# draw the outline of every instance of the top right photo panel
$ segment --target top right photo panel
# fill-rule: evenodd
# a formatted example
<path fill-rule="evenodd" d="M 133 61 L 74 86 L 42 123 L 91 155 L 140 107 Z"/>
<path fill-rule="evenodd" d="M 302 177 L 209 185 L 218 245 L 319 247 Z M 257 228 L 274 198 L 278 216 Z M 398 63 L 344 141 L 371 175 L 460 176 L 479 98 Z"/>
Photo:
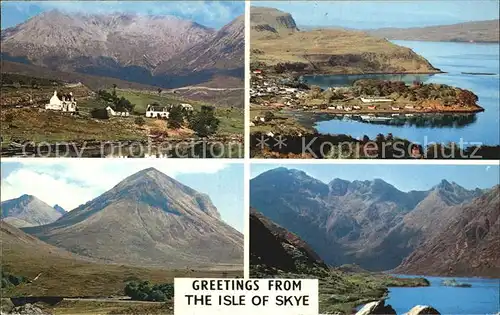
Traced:
<path fill-rule="evenodd" d="M 250 152 L 251 158 L 340 159 L 479 159 L 500 160 L 499 89 L 499 2 L 487 0 L 471 1 L 253 1 L 250 14 L 251 31 L 250 42 Z"/>

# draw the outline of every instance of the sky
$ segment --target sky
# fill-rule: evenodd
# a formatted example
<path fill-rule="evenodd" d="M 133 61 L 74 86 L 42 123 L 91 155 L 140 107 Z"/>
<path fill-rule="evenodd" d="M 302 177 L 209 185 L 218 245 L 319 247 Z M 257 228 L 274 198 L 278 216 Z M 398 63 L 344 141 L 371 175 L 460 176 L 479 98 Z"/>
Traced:
<path fill-rule="evenodd" d="M 1 201 L 16 198 L 24 194 L 33 195 L 51 206 L 58 204 L 68 211 L 100 195 L 113 187 L 126 177 L 146 168 L 153 167 L 186 185 L 200 192 L 208 194 L 220 213 L 223 220 L 241 232 L 244 230 L 244 205 L 243 201 L 244 191 L 243 164 L 230 163 L 220 160 L 189 160 L 191 161 L 156 159 L 69 159 L 29 159 L 12 162 L 1 162 Z"/>
<path fill-rule="evenodd" d="M 394 0 L 392 1 L 252 1 L 252 6 L 264 6 L 276 8 L 286 12 L 291 13 L 299 27 L 304 26 L 340 26 L 345 28 L 364 29 L 391 27 L 397 27 L 401 28 L 451 24 L 473 21 L 499 19 L 499 0 L 471 0 L 467 1 L 459 0 L 432 0 L 410 1 Z"/>
<path fill-rule="evenodd" d="M 482 189 L 491 188 L 499 183 L 500 170 L 498 165 L 412 165 L 354 164 L 332 164 L 328 165 L 322 164 L 285 164 L 255 164 L 251 166 L 251 179 L 266 171 L 272 169 L 279 167 L 285 167 L 291 169 L 298 169 L 317 179 L 327 183 L 336 178 L 352 181 L 355 180 L 372 180 L 377 178 L 382 179 L 402 191 L 421 190 L 419 191 L 428 190 L 438 184 L 444 179 L 450 182 L 454 182 L 467 189 L 481 188 Z"/>
<path fill-rule="evenodd" d="M 14 26 L 25 21 L 30 18 L 43 12 L 55 9 L 66 12 L 73 13 L 77 12 L 82 13 L 106 13 L 106 14 L 119 12 L 124 13 L 132 13 L 152 15 L 173 15 L 177 17 L 194 21 L 205 26 L 218 29 L 231 21 L 238 16 L 244 13 L 244 2 L 240 1 L 1 1 L 1 28 L 3 29 Z"/>

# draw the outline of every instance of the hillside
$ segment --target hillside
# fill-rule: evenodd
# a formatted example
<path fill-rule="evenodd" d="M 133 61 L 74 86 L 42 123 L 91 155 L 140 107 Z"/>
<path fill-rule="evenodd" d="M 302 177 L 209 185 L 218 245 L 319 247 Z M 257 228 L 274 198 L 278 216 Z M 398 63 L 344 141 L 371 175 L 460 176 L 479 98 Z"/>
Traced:
<path fill-rule="evenodd" d="M 286 34 L 295 32 L 299 31 L 295 22 L 291 14 L 281 11 L 277 9 L 261 7 L 252 7 L 250 12 L 251 28 L 253 30 L 261 32 L 279 33 Z"/>
<path fill-rule="evenodd" d="M 353 314 L 353 309 L 358 306 L 371 301 L 378 301 L 386 295 L 388 286 L 395 287 L 401 286 L 405 287 L 428 286 L 429 282 L 424 278 L 403 279 L 384 274 L 370 273 L 358 268 L 355 272 L 338 269 L 329 269 L 326 265 L 304 240 L 295 234 L 276 224 L 257 210 L 250 208 L 250 277 L 255 278 L 302 278 L 319 280 L 319 303 L 320 313 L 331 314 Z"/>
<path fill-rule="evenodd" d="M 436 236 L 416 248 L 394 271 L 400 273 L 457 276 L 497 277 L 500 271 L 500 187 L 496 186 L 485 194 L 462 206 L 455 210 L 459 213 L 454 220 L 447 222 L 443 228 L 438 230 Z"/>
<path fill-rule="evenodd" d="M 131 265 L 176 268 L 190 268 L 218 267 L 232 265 L 243 266 L 243 235 L 219 219 L 220 215 L 208 196 L 200 193 L 180 183 L 151 167 L 126 178 L 110 190 L 83 205 L 69 212 L 54 223 L 40 227 L 28 228 L 23 230 L 46 242 L 66 249 L 71 252 L 90 257 L 116 263 Z"/>
<path fill-rule="evenodd" d="M 59 211 L 32 195 L 23 195 L 17 198 L 1 202 L 1 209 L 2 219 L 14 226 L 19 227 L 37 226 L 51 223 L 59 219 L 62 215 Z"/>
<path fill-rule="evenodd" d="M 173 282 L 173 278 L 178 276 L 199 277 L 224 277 L 224 273 L 220 271 L 200 271 L 190 270 L 176 271 L 161 269 L 149 269 L 113 264 L 108 264 L 68 252 L 62 249 L 48 244 L 0 220 L 0 238 L 2 242 L 2 253 L 1 260 L 2 270 L 26 277 L 31 280 L 38 276 L 37 280 L 14 287 L 2 292 L 2 297 L 19 296 L 106 296 L 115 295 L 122 296 L 127 281 L 138 279 L 144 279 L 156 283 Z M 228 270 L 225 274 L 232 276 L 241 275 L 241 271 Z"/>
<path fill-rule="evenodd" d="M 195 45 L 189 49 L 166 62 L 160 63 L 155 69 L 155 74 L 167 74 L 190 75 L 194 72 L 199 73 L 206 73 L 207 76 L 217 75 L 218 77 L 223 76 L 230 78 L 238 77 L 243 78 L 244 60 L 244 47 L 245 43 L 244 38 L 244 16 L 240 16 L 222 28 L 210 38 Z M 243 87 L 242 81 L 237 84 L 233 84 L 228 86 Z"/>
<path fill-rule="evenodd" d="M 311 274 L 325 272 L 328 268 L 318 255 L 302 240 L 296 235 L 277 225 L 265 217 L 255 209 L 251 209 L 250 214 L 250 264 L 255 268 L 261 268 L 270 273 L 277 272 L 278 270 L 286 272 L 313 273 Z"/>
<path fill-rule="evenodd" d="M 47 68 L 53 71 L 73 72 L 102 77 L 108 77 L 142 84 L 173 88 L 212 81 L 213 76 L 220 75 L 242 79 L 243 58 L 244 54 L 243 45 L 244 24 L 241 17 L 230 23 L 218 31 L 188 20 L 183 20 L 173 16 L 155 16 L 131 14 L 69 14 L 54 10 L 42 13 L 20 24 L 2 31 L 2 54 L 3 60 L 18 62 Z"/>
<path fill-rule="evenodd" d="M 499 20 L 489 20 L 487 21 L 478 21 L 449 25 L 445 25 L 415 28 L 387 28 L 371 30 L 366 31 L 371 35 L 392 40 L 404 40 L 431 41 L 462 42 L 499 43 L 499 34 L 500 30 L 499 25 Z"/>
<path fill-rule="evenodd" d="M 388 270 L 396 267 L 418 246 L 436 235 L 448 223 L 457 218 L 457 208 L 483 194 L 482 190 L 467 190 L 454 183 L 443 181 L 428 191 L 416 191 L 404 192 L 380 179 L 368 181 L 350 181 L 335 179 L 326 184 L 309 176 L 301 171 L 283 168 L 278 168 L 263 173 L 251 180 L 250 187 L 251 206 L 257 208 L 264 215 L 276 223 L 303 238 L 319 255 L 328 265 L 337 266 L 354 263 L 367 270 L 376 271 Z"/>
<path fill-rule="evenodd" d="M 251 56 L 252 68 L 264 68 L 271 71 L 280 72 L 284 71 L 311 74 L 345 74 L 368 73 L 437 73 L 439 69 L 434 68 L 428 61 L 414 52 L 410 49 L 393 44 L 386 40 L 370 36 L 363 32 L 334 29 L 326 29 L 307 31 L 298 31 L 295 21 L 289 14 L 269 8 L 251 8 L 257 12 L 251 15 L 255 20 L 250 21 L 252 25 L 251 38 L 252 45 Z M 275 67 L 281 63 L 281 67 Z"/>
<path fill-rule="evenodd" d="M 19 74 L 29 77 L 60 81 L 70 83 L 77 83 L 79 82 L 93 90 L 106 89 L 112 88 L 114 84 L 121 88 L 128 89 L 151 90 L 155 90 L 158 88 L 150 85 L 126 81 L 115 78 L 72 72 L 68 72 L 49 69 L 45 67 L 30 64 L 1 60 L 1 74 Z"/>

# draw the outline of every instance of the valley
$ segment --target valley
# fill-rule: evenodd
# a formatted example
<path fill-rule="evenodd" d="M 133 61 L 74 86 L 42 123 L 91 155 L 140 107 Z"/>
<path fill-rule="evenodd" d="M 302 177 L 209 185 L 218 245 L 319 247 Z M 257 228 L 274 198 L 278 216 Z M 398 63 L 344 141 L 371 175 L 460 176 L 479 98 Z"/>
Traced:
<path fill-rule="evenodd" d="M 117 152 L 105 150 L 106 142 L 116 142 L 114 150 L 122 150 L 124 155 L 142 156 L 140 152 L 136 153 L 130 150 L 131 143 L 143 148 L 142 155 L 167 154 L 171 156 L 176 153 L 173 149 L 176 143 L 183 143 L 177 152 L 178 155 L 194 155 L 191 148 L 199 141 L 204 141 L 190 125 L 187 117 L 182 118 L 179 126 L 171 126 L 166 119 L 146 118 L 147 105 L 156 104 L 167 106 L 178 106 L 189 102 L 195 112 L 201 112 L 204 107 L 213 107 L 214 117 L 217 121 L 217 129 L 205 141 L 213 143 L 222 143 L 227 147 L 233 146 L 241 149 L 234 152 L 223 150 L 227 157 L 237 157 L 242 155 L 242 138 L 244 118 L 243 108 L 229 105 L 240 101 L 238 94 L 243 92 L 237 89 L 229 91 L 192 89 L 187 87 L 181 90 L 139 89 L 122 88 L 114 84 L 107 89 L 93 90 L 80 82 L 75 84 L 62 81 L 14 74 L 4 74 L 2 88 L 2 112 L 0 116 L 2 136 L 2 156 L 25 155 L 55 155 L 58 142 L 63 146 L 58 150 L 61 155 L 74 156 L 80 154 L 84 156 L 98 156 L 117 155 Z M 72 93 L 77 101 L 78 113 L 73 114 L 44 109 L 55 89 L 64 94 Z M 104 110 L 110 104 L 99 95 L 99 91 L 108 91 L 116 94 L 117 99 L 123 98 L 130 103 L 130 114 L 126 117 L 112 116 Z M 36 147 L 42 142 L 54 146 L 47 148 Z M 104 111 L 105 115 L 96 116 L 94 110 Z M 42 154 L 36 150 L 50 150 Z M 149 152 L 145 151 L 150 144 Z"/>
<path fill-rule="evenodd" d="M 367 303 L 386 299 L 385 307 L 393 304 L 398 314 L 406 312 L 416 304 L 434 306 L 439 312 L 456 311 L 451 298 L 453 287 L 446 291 L 439 282 L 452 281 L 457 277 L 474 288 L 469 294 L 471 306 L 466 309 L 494 310 L 497 295 L 488 289 L 497 281 L 499 264 L 498 224 L 500 214 L 498 178 L 496 185 L 490 188 L 466 189 L 454 182 L 443 180 L 428 190 L 415 190 L 403 191 L 381 179 L 359 180 L 334 179 L 326 183 L 307 174 L 313 171 L 333 172 L 333 166 L 314 166 L 291 168 L 268 166 L 269 170 L 258 173 L 250 182 L 251 227 L 250 256 L 251 274 L 257 277 L 293 277 L 316 278 L 320 279 L 320 308 L 325 312 L 337 312 L 351 314 Z M 485 294 L 482 306 L 475 303 L 477 295 Z M 383 314 L 397 314 L 389 309 Z M 365 284 L 357 287 L 358 280 Z M 411 287 L 411 289 L 398 289 L 398 287 Z M 301 169 L 308 168 L 308 173 Z"/>
<path fill-rule="evenodd" d="M 243 276 L 243 235 L 221 219 L 221 215 L 208 196 L 189 187 L 153 168 L 147 168 L 126 178 L 105 193 L 76 208 L 62 214 L 59 205 L 50 206 L 34 196 L 24 195 L 16 199 L 2 201 L 1 237 L 2 241 L 2 271 L 15 276 L 14 283 L 2 283 L 2 299 L 11 299 L 15 306 L 31 304 L 51 314 L 135 314 L 146 311 L 155 314 L 173 313 L 173 301 L 170 296 L 158 292 L 143 300 L 129 294 L 127 287 L 135 283 L 146 281 L 152 285 L 172 285 L 175 277 L 209 277 L 219 278 Z M 19 227 L 15 227 L 9 223 L 16 223 Z M 1 300 L 8 306 L 10 302 Z"/>

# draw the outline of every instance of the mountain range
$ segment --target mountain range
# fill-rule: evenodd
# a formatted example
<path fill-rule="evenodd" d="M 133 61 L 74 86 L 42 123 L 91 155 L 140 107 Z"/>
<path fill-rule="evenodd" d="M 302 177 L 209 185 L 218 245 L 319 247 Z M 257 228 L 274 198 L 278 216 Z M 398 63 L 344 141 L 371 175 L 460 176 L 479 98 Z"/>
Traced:
<path fill-rule="evenodd" d="M 136 266 L 182 268 L 188 267 L 197 268 L 220 266 L 243 266 L 243 235 L 221 220 L 220 214 L 207 195 L 200 193 L 153 168 L 149 168 L 131 175 L 103 194 L 71 211 L 60 214 L 63 210 L 57 205 L 53 208 L 39 202 L 36 198 L 29 196 L 6 202 L 10 214 L 28 213 L 35 217 L 46 212 L 48 208 L 59 215 L 58 219 L 22 228 L 24 232 L 36 237 L 41 241 L 75 254 L 103 262 Z M 18 201 L 30 198 L 30 203 Z M 23 220 L 27 216 L 18 216 Z"/>
<path fill-rule="evenodd" d="M 17 198 L 1 202 L 2 220 L 16 227 L 25 227 L 41 225 L 52 223 L 61 217 L 65 212 L 63 209 L 56 205 L 58 207 L 52 207 L 34 196 L 25 194 Z"/>
<path fill-rule="evenodd" d="M 131 14 L 71 14 L 53 10 L 38 15 L 16 26 L 1 31 L 2 56 L 4 60 L 28 63 L 59 71 L 83 73 L 93 75 L 117 78 L 122 80 L 166 87 L 175 87 L 199 84 L 211 80 L 214 75 L 242 78 L 244 51 L 244 24 L 243 17 L 239 17 L 219 30 L 215 30 L 191 21 L 184 20 L 173 16 L 154 16 Z"/>
<path fill-rule="evenodd" d="M 414 28 L 387 28 L 367 30 L 368 33 L 374 36 L 398 40 L 434 41 L 461 42 L 499 43 L 500 20 L 496 20 L 477 21 L 448 25 L 444 25 Z"/>
<path fill-rule="evenodd" d="M 278 168 L 263 173 L 251 180 L 250 187 L 250 204 L 268 218 L 291 232 L 296 234 L 312 247 L 327 264 L 334 266 L 355 263 L 365 269 L 375 271 L 390 270 L 399 266 L 403 261 L 427 242 L 437 237 L 454 222 L 464 217 L 464 209 L 471 209 L 488 193 L 494 194 L 495 190 L 468 190 L 455 183 L 444 180 L 429 190 L 404 192 L 380 179 L 368 181 L 348 181 L 340 179 L 334 179 L 327 184 L 309 176 L 305 172 L 292 169 Z M 488 223 L 494 224 L 492 215 Z M 492 203 L 489 211 L 494 208 Z M 490 254 L 497 258 L 497 254 Z"/>
<path fill-rule="evenodd" d="M 437 73 L 441 71 L 433 67 L 427 60 L 408 48 L 396 45 L 387 40 L 368 35 L 366 32 L 342 29 L 330 29 L 300 30 L 291 14 L 274 8 L 258 7 L 252 7 L 250 12 L 251 36 L 251 67 L 273 71 L 280 65 L 278 73 L 285 71 L 308 74 L 346 74 L 369 73 Z"/>

